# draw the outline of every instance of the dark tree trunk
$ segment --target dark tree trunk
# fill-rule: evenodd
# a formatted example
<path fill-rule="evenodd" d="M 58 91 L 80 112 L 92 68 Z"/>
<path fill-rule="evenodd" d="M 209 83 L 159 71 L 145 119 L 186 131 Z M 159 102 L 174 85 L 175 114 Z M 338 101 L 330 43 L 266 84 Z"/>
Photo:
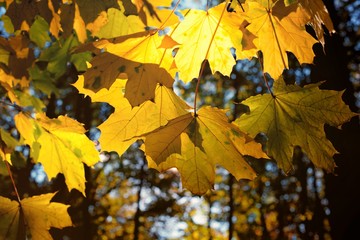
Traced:
<path fill-rule="evenodd" d="M 138 240 L 139 239 L 141 223 L 140 218 L 142 214 L 142 212 L 140 208 L 141 195 L 141 191 L 142 191 L 145 179 L 144 180 L 145 174 L 145 168 L 146 162 L 145 157 L 144 155 L 142 161 L 141 165 L 141 169 L 139 175 L 140 182 L 138 188 L 139 188 L 137 194 L 137 207 L 136 212 L 134 218 L 134 235 L 133 239 L 136 240 Z"/>
<path fill-rule="evenodd" d="M 230 174 L 228 183 L 229 189 L 229 204 L 228 202 L 229 210 L 228 220 L 229 228 L 229 234 L 228 239 L 231 240 L 233 237 L 234 225 L 233 225 L 234 207 L 234 200 L 233 189 L 234 179 L 232 175 L 231 176 Z"/>
<path fill-rule="evenodd" d="M 351 239 L 351 236 L 356 236 L 358 228 L 360 230 L 360 206 L 359 202 L 360 196 L 360 189 L 357 185 L 360 166 L 359 158 L 360 154 L 359 141 L 360 131 L 358 118 L 354 118 L 348 123 L 344 124 L 341 131 L 335 128 L 325 127 L 327 136 L 332 142 L 335 147 L 341 154 L 334 156 L 337 167 L 334 174 L 326 174 L 326 195 L 329 201 L 329 206 L 331 212 L 329 218 L 332 238 L 336 240 L 347 239 Z M 356 111 L 353 87 L 349 79 L 349 71 L 347 67 L 350 58 L 346 54 L 346 50 L 343 46 L 343 39 L 336 34 L 330 37 L 326 37 L 325 56 L 319 49 L 315 49 L 317 56 L 315 60 L 315 66 L 312 72 L 312 77 L 313 81 L 319 81 L 326 80 L 322 87 L 327 89 L 342 90 L 346 89 L 342 99 L 350 106 L 353 111 Z M 333 20 L 335 28 L 340 25 L 340 20 L 334 7 L 334 2 L 331 0 L 324 0 L 325 3 Z"/>
<path fill-rule="evenodd" d="M 208 221 L 207 225 L 209 237 L 208 239 L 211 240 L 213 239 L 212 234 L 211 221 L 212 223 L 212 213 L 211 209 L 213 204 L 211 197 L 209 197 L 208 200 L 209 208 L 208 217 Z"/>
<path fill-rule="evenodd" d="M 270 239 L 270 235 L 266 225 L 266 219 L 265 217 L 266 213 L 266 209 L 265 205 L 262 200 L 263 199 L 264 187 L 264 183 L 261 179 L 257 182 L 259 182 L 258 190 L 259 196 L 259 201 L 261 202 L 261 206 L 259 210 L 260 210 L 260 222 L 262 229 L 262 234 L 261 239 L 265 240 Z"/>
<path fill-rule="evenodd" d="M 276 198 L 278 201 L 275 208 L 278 214 L 277 218 L 278 226 L 278 234 L 277 239 L 285 239 L 284 231 L 286 214 L 286 204 L 283 199 L 282 197 L 283 195 L 283 189 L 281 183 L 283 176 L 281 171 L 279 168 L 278 173 L 278 179 L 273 183 Z"/>
<path fill-rule="evenodd" d="M 300 183 L 301 187 L 301 191 L 299 194 L 299 200 L 297 205 L 299 213 L 304 216 L 309 207 L 308 194 L 307 190 L 308 186 L 307 181 L 307 171 L 308 167 L 306 163 L 304 161 L 304 155 L 300 147 L 296 147 L 294 151 L 293 160 L 293 161 L 296 165 L 296 170 L 295 174 Z M 304 219 L 302 222 L 305 226 L 305 232 L 301 232 L 299 229 L 300 238 L 302 239 L 306 239 L 308 233 L 310 228 L 308 219 Z"/>

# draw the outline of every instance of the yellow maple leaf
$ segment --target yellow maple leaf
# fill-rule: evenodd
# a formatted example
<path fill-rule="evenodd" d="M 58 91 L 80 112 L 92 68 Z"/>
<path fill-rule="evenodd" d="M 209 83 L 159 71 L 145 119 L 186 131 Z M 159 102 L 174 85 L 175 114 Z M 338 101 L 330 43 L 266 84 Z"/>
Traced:
<path fill-rule="evenodd" d="M 84 88 L 84 76 L 80 74 L 77 81 L 73 84 L 72 85 L 78 89 L 79 93 L 83 94 L 90 97 L 92 102 L 106 102 L 115 107 L 122 104 L 123 102 L 119 99 L 122 99 L 124 94 L 126 82 L 128 82 L 124 79 L 116 79 L 109 89 L 103 88 L 97 92 L 96 93 L 91 90 Z"/>
<path fill-rule="evenodd" d="M 48 0 L 48 5 L 50 12 L 51 10 L 52 18 L 49 25 L 49 30 L 54 37 L 58 38 L 59 36 L 60 31 L 62 31 L 62 29 L 60 21 L 60 16 L 57 12 L 56 14 L 53 4 L 51 0 Z"/>
<path fill-rule="evenodd" d="M 91 32 L 93 36 L 97 36 L 96 35 L 103 27 L 105 25 L 108 23 L 108 16 L 106 11 L 101 11 L 98 16 L 94 21 L 87 24 L 86 25 L 86 29 L 90 31 Z"/>
<path fill-rule="evenodd" d="M 141 136 L 165 125 L 170 120 L 186 113 L 189 108 L 184 101 L 179 98 L 172 90 L 164 86 L 158 85 L 156 89 L 155 102 L 147 101 L 136 107 L 132 107 L 125 98 L 119 99 L 114 112 L 105 122 L 98 127 L 101 131 L 101 135 L 99 139 L 100 144 L 103 151 L 115 151 L 120 155 L 124 153 L 132 143 L 139 139 L 143 139 Z"/>
<path fill-rule="evenodd" d="M 79 7 L 77 3 L 75 3 L 75 13 L 73 25 L 73 29 L 74 29 L 77 35 L 78 39 L 80 43 L 84 43 L 86 41 L 87 37 L 85 23 L 82 17 L 81 18 Z"/>
<path fill-rule="evenodd" d="M 245 19 L 240 15 L 235 13 L 225 12 L 226 7 L 225 2 L 215 7 L 211 8 L 207 11 L 199 10 L 191 10 L 186 14 L 185 19 L 176 26 L 171 34 L 172 38 L 181 43 L 175 57 L 175 62 L 179 72 L 180 79 L 185 82 L 189 82 L 194 78 L 198 77 L 202 63 L 206 58 L 209 62 L 212 72 L 218 71 L 225 75 L 229 75 L 235 63 L 235 58 L 230 48 L 236 48 L 236 59 L 250 58 L 255 55 L 256 51 L 250 35 L 246 38 L 243 37 L 244 27 L 242 26 Z"/>
<path fill-rule="evenodd" d="M 225 75 L 229 75 L 232 70 L 235 60 L 230 51 L 230 49 L 233 45 L 228 34 L 223 28 L 217 24 L 220 22 L 219 15 L 213 12 L 219 11 L 223 12 L 225 8 L 212 8 L 207 11 L 199 10 L 190 10 L 183 21 L 178 25 L 172 34 L 173 39 L 174 39 L 181 44 L 176 54 L 175 59 L 176 65 L 179 70 L 179 78 L 186 83 L 190 81 L 194 78 L 198 77 L 202 63 L 206 59 L 208 59 L 212 71 L 219 71 Z"/>
<path fill-rule="evenodd" d="M 168 87 L 172 87 L 174 80 L 172 76 L 169 72 L 175 75 L 175 71 L 171 71 L 173 64 L 173 58 L 170 51 L 166 51 L 177 44 L 172 38 L 166 35 L 161 36 L 155 31 L 146 31 L 125 36 L 121 36 L 113 39 L 103 39 L 82 49 L 92 51 L 98 54 L 91 62 L 91 67 L 84 73 L 85 81 L 84 87 L 96 91 L 102 88 L 109 88 L 117 78 L 128 79 L 125 91 L 125 96 L 133 106 L 137 106 L 147 100 L 153 100 L 157 82 Z"/>
<path fill-rule="evenodd" d="M 158 117 L 159 121 L 159 123 L 162 122 L 162 119 L 170 120 L 182 115 L 184 115 L 191 111 L 191 107 L 186 104 L 180 97 L 175 94 L 173 90 L 165 86 L 161 85 L 157 85 L 155 92 L 155 98 L 154 100 L 156 104 L 160 110 L 160 113 Z"/>
<path fill-rule="evenodd" d="M 13 88 L 15 85 L 17 81 L 14 77 L 14 76 L 8 74 L 2 69 L 0 69 L 0 84 L 7 92 L 7 94 L 11 102 L 15 103 L 19 103 L 20 102 Z"/>
<path fill-rule="evenodd" d="M 99 15 L 97 19 L 91 24 L 87 24 L 87 28 L 91 30 L 92 34 L 100 38 L 112 38 L 116 37 L 144 31 L 145 26 L 137 16 L 131 15 L 127 16 L 120 10 L 115 8 L 111 8 Z M 93 27 L 97 26 L 97 28 Z"/>
<path fill-rule="evenodd" d="M 130 145 L 140 138 L 139 136 L 143 134 L 154 130 L 167 123 L 166 119 L 159 123 L 158 119 L 159 111 L 154 102 L 146 101 L 139 106 L 133 108 L 126 99 L 122 99 L 120 104 L 116 107 L 114 113 L 102 124 L 98 128 L 100 129 L 101 133 L 99 140 L 102 151 L 116 151 L 120 155 L 126 151 Z"/>
<path fill-rule="evenodd" d="M 171 7 L 172 1 L 170 0 L 152 1 L 136 0 L 132 0 L 136 7 L 139 17 L 146 26 L 154 27 L 159 28 L 159 27 L 163 28 L 174 24 L 178 22 L 179 18 L 174 14 L 172 10 L 167 8 Z"/>
<path fill-rule="evenodd" d="M 20 145 L 21 144 L 6 131 L 2 128 L 0 128 L 0 160 L 6 161 L 10 163 L 11 165 L 11 154 L 14 150 L 16 146 Z"/>
<path fill-rule="evenodd" d="M 327 90 L 321 90 L 318 88 L 319 84 L 313 84 L 307 85 L 303 88 L 296 85 L 285 85 L 284 80 L 279 80 L 274 83 L 273 91 L 274 96 L 267 94 L 251 97 L 242 102 L 250 108 L 250 113 L 242 115 L 235 122 L 239 128 L 254 137 L 259 133 L 265 133 L 269 139 L 267 144 L 268 154 L 275 159 L 280 167 L 286 172 L 292 169 L 292 165 L 293 147 L 300 146 L 315 166 L 323 168 L 331 173 L 334 170 L 335 164 L 332 157 L 337 152 L 331 143 L 326 137 L 324 130 L 324 124 L 328 124 L 337 128 L 357 114 L 351 112 L 349 108 L 343 102 L 341 98 L 342 92 Z"/>
<path fill-rule="evenodd" d="M 144 63 L 148 63 L 159 64 L 159 66 L 166 69 L 170 69 L 173 59 L 171 51 L 166 50 L 175 46 L 179 44 L 167 35 L 160 35 L 157 31 L 153 31 L 145 31 L 130 35 L 122 37 L 112 39 L 108 40 L 102 40 L 94 43 L 94 46 L 105 51 L 115 55 L 135 62 Z"/>
<path fill-rule="evenodd" d="M 312 47 L 317 41 L 309 34 L 305 31 L 305 25 L 311 20 L 309 15 L 299 4 L 292 4 L 286 8 L 283 1 L 276 1 L 273 3 L 270 1 L 264 1 L 260 3 L 251 1 L 247 1 L 248 10 L 246 12 L 246 18 L 250 23 L 247 29 L 259 38 L 254 39 L 254 43 L 263 54 L 263 70 L 271 75 L 273 79 L 278 79 L 284 69 L 288 69 L 288 61 L 287 52 L 292 52 L 297 58 L 300 63 L 313 63 L 314 54 L 312 48 Z"/>
<path fill-rule="evenodd" d="M 320 43 L 324 46 L 325 42 L 324 37 L 324 31 L 322 26 L 325 25 L 328 30 L 330 33 L 334 33 L 335 31 L 333 24 L 325 5 L 324 5 L 323 1 L 319 0 L 299 0 L 300 4 L 304 7 L 305 11 L 307 11 L 311 17 L 310 22 L 310 24 L 313 28 Z"/>
<path fill-rule="evenodd" d="M 204 194 L 207 190 L 211 189 L 214 183 L 215 171 L 214 169 L 216 165 L 221 165 L 225 168 L 238 179 L 242 178 L 249 179 L 253 179 L 256 175 L 254 171 L 243 157 L 244 153 L 240 152 L 241 146 L 245 146 L 249 138 L 238 129 L 235 125 L 231 124 L 223 111 L 216 108 L 204 107 L 199 110 L 196 116 L 191 113 L 186 114 L 172 120 L 164 127 L 145 135 L 145 145 L 144 150 L 150 167 L 154 168 L 161 171 L 174 167 L 178 169 L 181 175 L 184 187 L 196 194 Z M 256 157 L 267 157 L 262 151 L 260 144 L 251 144 L 248 146 L 256 150 L 247 152 L 256 152 Z"/>
<path fill-rule="evenodd" d="M 50 193 L 23 199 L 22 199 L 20 204 L 16 201 L 12 201 L 8 198 L 0 197 L 0 239 L 17 239 L 26 236 L 25 231 L 26 226 L 31 234 L 31 238 L 35 240 L 49 240 L 53 239 L 49 232 L 50 228 L 53 227 L 61 229 L 65 227 L 72 226 L 72 222 L 67 210 L 70 205 L 66 205 L 55 202 L 50 202 L 50 201 L 56 193 Z"/>
<path fill-rule="evenodd" d="M 76 121 L 66 116 L 60 116 L 56 119 L 50 119 L 41 114 L 37 114 L 37 119 L 32 119 L 22 113 L 15 115 L 15 125 L 27 144 L 31 147 L 32 155 L 35 161 L 42 164 L 49 179 L 54 178 L 59 173 L 63 173 L 65 177 L 65 181 L 69 190 L 76 189 L 85 195 L 85 180 L 83 163 L 89 166 L 92 166 L 99 161 L 99 154 L 95 147 L 94 143 L 86 137 L 84 127 Z"/>
<path fill-rule="evenodd" d="M 84 74 L 84 87 L 94 91 L 98 91 L 103 88 L 110 88 L 116 79 L 127 79 L 125 90 L 125 96 L 129 101 L 132 106 L 138 106 L 145 101 L 154 99 L 156 86 L 159 83 L 168 87 L 172 87 L 174 80 L 165 69 L 161 68 L 158 64 L 147 64 L 131 61 L 106 52 L 95 57 L 91 62 L 92 67 L 87 70 Z"/>

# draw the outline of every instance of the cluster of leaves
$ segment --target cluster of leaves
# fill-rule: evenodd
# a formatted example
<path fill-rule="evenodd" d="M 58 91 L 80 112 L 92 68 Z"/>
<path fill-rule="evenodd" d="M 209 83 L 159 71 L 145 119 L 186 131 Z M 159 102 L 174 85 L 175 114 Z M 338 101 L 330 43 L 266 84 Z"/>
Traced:
<path fill-rule="evenodd" d="M 56 85 L 68 83 L 61 78 L 72 66 L 81 74 L 74 85 L 80 93 L 89 96 L 93 102 L 106 102 L 115 108 L 114 112 L 98 127 L 101 132 L 99 142 L 102 151 L 114 151 L 121 155 L 136 141 L 142 140 L 142 147 L 149 167 L 162 171 L 175 167 L 179 170 L 183 186 L 195 194 L 202 195 L 212 188 L 215 180 L 215 168 L 218 164 L 224 167 L 237 179 L 255 179 L 256 173 L 244 157 L 248 155 L 257 158 L 273 158 L 285 172 L 291 171 L 294 146 L 300 146 L 316 166 L 332 172 L 335 166 L 332 156 L 337 152 L 325 135 L 324 124 L 339 127 L 356 115 L 341 100 L 342 92 L 319 89 L 319 83 L 305 86 L 287 85 L 281 76 L 283 71 L 288 68 L 288 52 L 293 53 L 300 63 L 312 63 L 314 56 L 312 48 L 317 41 L 324 45 L 323 24 L 332 33 L 333 27 L 325 7 L 321 0 L 254 0 L 225 2 L 204 11 L 193 9 L 177 10 L 179 0 L 174 7 L 171 0 L 154 1 L 138 0 L 108 1 L 91 4 L 84 0 L 56 2 L 50 0 L 41 2 L 27 1 L 8 1 L 1 3 L 6 12 L 1 18 L 4 25 L 4 33 L 0 40 L 1 59 L 0 80 L 2 95 L 1 103 L 9 110 L 6 114 L 13 119 L 17 132 L 12 134 L 1 126 L 0 145 L 1 164 L 9 169 L 15 160 L 18 146 L 25 145 L 30 146 L 30 156 L 35 163 L 41 163 L 49 179 L 54 178 L 59 172 L 63 174 L 69 190 L 76 189 L 85 195 L 84 164 L 92 166 L 98 162 L 99 154 L 94 143 L 88 139 L 83 125 L 67 116 L 62 116 L 52 119 L 44 115 L 45 101 L 50 94 L 59 94 Z M 226 110 L 205 106 L 197 107 L 199 86 L 204 83 L 203 72 L 208 62 L 212 73 L 230 74 L 237 60 L 260 58 L 264 79 L 270 93 L 251 97 L 242 102 L 251 110 L 230 123 Z M 42 232 L 48 230 L 50 226 L 60 228 L 71 225 L 71 220 L 60 223 L 47 217 L 55 210 L 67 219 L 67 206 L 49 202 L 54 195 L 50 194 L 11 202 L 4 198 L 0 210 L 3 221 L 10 222 L 2 231 L 4 236 L 13 236 L 18 223 L 29 226 L 29 230 L 34 239 L 47 234 L 38 235 L 38 230 L 30 226 L 38 217 L 29 210 L 30 206 L 44 209 Z M 185 83 L 196 81 L 195 98 L 191 106 L 173 92 L 173 84 L 178 78 Z M 264 133 L 268 139 L 265 147 L 253 140 L 260 133 Z M 314 29 L 315 35 L 309 34 L 305 28 L 308 24 Z M 274 80 L 270 89 L 270 75 Z"/>

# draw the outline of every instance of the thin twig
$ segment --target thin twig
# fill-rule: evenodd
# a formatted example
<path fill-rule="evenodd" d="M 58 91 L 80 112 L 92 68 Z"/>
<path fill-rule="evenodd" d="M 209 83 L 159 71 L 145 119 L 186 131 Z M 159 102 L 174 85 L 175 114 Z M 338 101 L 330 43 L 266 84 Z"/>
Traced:
<path fill-rule="evenodd" d="M 21 201 L 16 185 L 14 180 L 13 177 L 10 167 L 10 165 L 6 160 L 5 163 L 7 167 L 8 172 L 11 179 L 14 190 L 17 197 L 17 199 L 19 203 L 19 205 L 21 205 Z"/>

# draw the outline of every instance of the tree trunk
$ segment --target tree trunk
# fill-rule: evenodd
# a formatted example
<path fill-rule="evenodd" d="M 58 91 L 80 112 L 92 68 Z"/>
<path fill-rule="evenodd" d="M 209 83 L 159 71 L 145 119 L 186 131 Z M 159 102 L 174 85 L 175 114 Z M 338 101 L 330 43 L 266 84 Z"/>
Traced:
<path fill-rule="evenodd" d="M 359 119 L 355 117 L 348 123 L 344 124 L 341 131 L 334 128 L 326 128 L 327 137 L 329 138 L 335 147 L 341 154 L 334 156 L 337 167 L 334 174 L 327 174 L 325 178 L 326 182 L 326 196 L 329 200 L 330 214 L 329 218 L 332 238 L 336 240 L 347 239 L 351 239 L 351 236 L 356 236 L 358 228 L 360 230 L 360 206 L 359 202 L 360 196 L 360 189 L 356 184 L 358 181 L 358 174 L 360 167 L 359 155 L 360 157 L 359 138 L 360 134 Z M 340 90 L 346 89 L 342 99 L 349 105 L 352 110 L 356 112 L 354 92 L 353 87 L 349 79 L 349 71 L 347 67 L 350 58 L 346 54 L 346 50 L 343 45 L 343 39 L 336 34 L 330 37 L 326 37 L 325 55 L 318 49 L 315 61 L 315 67 L 312 72 L 312 79 L 317 81 L 326 80 L 322 87 L 329 89 Z M 340 25 L 340 21 L 336 14 L 333 1 L 326 0 L 325 3 L 333 20 L 335 28 Z"/>
<path fill-rule="evenodd" d="M 229 204 L 228 202 L 229 210 L 228 220 L 229 228 L 229 232 L 228 239 L 231 240 L 233 237 L 234 225 L 233 225 L 234 207 L 234 200 L 233 189 L 234 179 L 232 175 L 229 175 L 228 185 L 229 187 Z"/>

